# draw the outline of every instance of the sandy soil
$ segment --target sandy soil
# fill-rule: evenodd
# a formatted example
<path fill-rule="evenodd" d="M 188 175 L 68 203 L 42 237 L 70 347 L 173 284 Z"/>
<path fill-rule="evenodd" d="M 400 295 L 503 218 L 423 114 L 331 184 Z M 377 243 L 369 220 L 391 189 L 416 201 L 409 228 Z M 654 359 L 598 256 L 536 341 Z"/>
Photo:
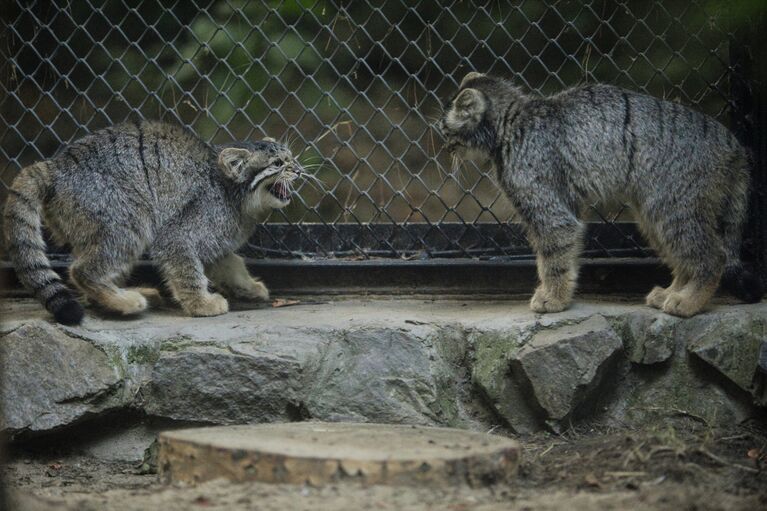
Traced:
<path fill-rule="evenodd" d="M 194 487 L 160 485 L 154 475 L 139 475 L 135 466 L 124 463 L 107 463 L 70 452 L 15 452 L 4 470 L 6 481 L 11 488 L 15 509 L 34 511 L 52 509 L 92 511 L 99 510 L 232 510 L 425 510 L 595 510 L 750 510 L 767 509 L 767 432 L 762 425 L 743 425 L 727 431 L 713 429 L 692 421 L 645 431 L 578 431 L 559 436 L 542 435 L 521 439 L 524 448 L 523 461 L 517 482 L 511 486 L 483 488 L 458 487 L 442 490 L 422 488 L 364 487 L 351 484 L 342 484 L 321 488 L 298 486 L 255 484 L 232 484 L 222 481 L 214 481 Z"/>

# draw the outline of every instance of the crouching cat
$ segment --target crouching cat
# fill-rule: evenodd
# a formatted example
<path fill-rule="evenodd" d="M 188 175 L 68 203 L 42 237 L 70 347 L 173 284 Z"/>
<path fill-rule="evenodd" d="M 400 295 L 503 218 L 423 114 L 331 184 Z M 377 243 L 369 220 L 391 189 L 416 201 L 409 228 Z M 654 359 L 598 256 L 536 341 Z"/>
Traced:
<path fill-rule="evenodd" d="M 760 279 L 744 269 L 739 256 L 742 227 L 746 213 L 749 182 L 749 165 L 747 154 L 731 132 L 715 120 L 682 105 L 606 85 L 584 85 L 544 98 L 530 97 L 506 80 L 470 72 L 463 80 L 455 97 L 450 101 L 438 126 L 454 156 L 486 159 L 494 164 L 497 179 L 518 213 L 536 256 L 540 284 L 530 302 L 535 312 L 556 312 L 565 309 L 571 302 L 577 278 L 579 253 L 585 224 L 578 218 L 586 201 L 612 199 L 629 202 L 636 214 L 640 230 L 665 263 L 673 269 L 673 281 L 668 288 L 655 287 L 647 297 L 647 304 L 673 315 L 688 317 L 700 312 L 720 285 L 744 301 L 757 303 L 764 293 Z"/>
<path fill-rule="evenodd" d="M 19 279 L 62 324 L 80 324 L 84 310 L 49 264 L 41 231 L 42 217 L 58 243 L 70 245 L 74 260 L 69 271 L 72 283 L 91 301 L 107 309 L 128 315 L 147 309 L 147 298 L 157 294 L 156 289 L 123 289 L 117 283 L 128 274 L 133 264 L 147 250 L 156 262 L 174 297 L 190 316 L 220 315 L 228 311 L 228 302 L 222 295 L 208 291 L 208 277 L 223 294 L 244 299 L 268 299 L 268 291 L 264 284 L 250 276 L 242 259 L 233 253 L 248 239 L 257 223 L 273 208 L 283 208 L 290 202 L 291 184 L 304 170 L 286 147 L 270 139 L 211 147 L 179 126 L 144 120 L 103 129 L 70 145 L 54 158 L 23 168 L 10 188 L 4 213 L 6 247 Z"/>

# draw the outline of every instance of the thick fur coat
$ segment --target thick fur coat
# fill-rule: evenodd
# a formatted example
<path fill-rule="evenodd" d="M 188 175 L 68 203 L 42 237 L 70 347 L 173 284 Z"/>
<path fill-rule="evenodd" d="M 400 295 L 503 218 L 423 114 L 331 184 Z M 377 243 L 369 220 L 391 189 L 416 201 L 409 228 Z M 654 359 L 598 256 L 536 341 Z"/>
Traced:
<path fill-rule="evenodd" d="M 516 208 L 537 258 L 540 283 L 530 303 L 536 312 L 559 312 L 570 305 L 577 280 L 579 254 L 584 228 L 581 213 L 585 204 L 597 200 L 621 200 L 631 205 L 643 234 L 673 272 L 674 279 L 669 288 L 655 287 L 647 297 L 647 303 L 670 314 L 686 317 L 699 313 L 722 282 L 735 295 L 748 302 L 760 301 L 764 289 L 757 277 L 744 269 L 739 256 L 742 227 L 746 216 L 749 182 L 749 161 L 746 151 L 724 125 L 683 105 L 607 85 L 586 85 L 570 89 L 550 97 L 531 97 L 505 79 L 471 73 L 464 78 L 456 95 L 449 101 L 438 126 L 451 152 L 460 156 L 489 160 L 496 167 L 497 181 Z"/>
<path fill-rule="evenodd" d="M 118 286 L 140 256 L 147 251 L 157 263 L 173 295 L 188 314 L 198 316 L 222 314 L 228 310 L 228 302 L 222 295 L 208 291 L 208 277 L 222 293 L 247 299 L 267 299 L 267 288 L 248 274 L 243 260 L 233 253 L 249 238 L 257 222 L 273 208 L 282 208 L 290 202 L 291 183 L 303 170 L 286 147 L 271 140 L 212 147 L 177 125 L 143 121 L 103 129 L 64 148 L 55 158 L 23 168 L 12 184 L 4 212 L 6 247 L 20 280 L 61 323 L 76 324 L 82 320 L 84 310 L 50 265 L 41 229 L 44 221 L 58 243 L 70 246 L 74 260 L 70 270 L 70 279 L 91 302 L 123 314 L 135 314 L 147 308 L 147 298 L 158 294 L 152 289 L 124 289 Z"/>

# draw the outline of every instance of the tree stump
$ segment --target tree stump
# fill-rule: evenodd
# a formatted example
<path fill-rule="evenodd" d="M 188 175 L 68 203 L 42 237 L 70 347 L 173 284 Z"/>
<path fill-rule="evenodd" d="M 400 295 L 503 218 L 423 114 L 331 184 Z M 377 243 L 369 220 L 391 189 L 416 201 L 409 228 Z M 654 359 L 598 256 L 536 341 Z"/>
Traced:
<path fill-rule="evenodd" d="M 300 422 L 294 423 L 201 428 L 162 433 L 159 438 L 158 470 L 162 481 L 193 483 L 222 478 L 237 482 L 252 481 L 274 483 L 322 485 L 350 480 L 365 484 L 446 486 L 460 484 L 482 486 L 509 481 L 516 475 L 521 449 L 516 441 L 504 437 L 447 428 L 373 424 Z"/>

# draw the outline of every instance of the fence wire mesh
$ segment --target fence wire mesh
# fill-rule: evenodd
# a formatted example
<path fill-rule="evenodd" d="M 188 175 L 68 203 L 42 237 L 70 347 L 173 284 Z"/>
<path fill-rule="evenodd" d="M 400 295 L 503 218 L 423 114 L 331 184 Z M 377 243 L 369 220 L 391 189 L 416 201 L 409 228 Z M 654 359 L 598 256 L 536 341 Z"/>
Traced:
<path fill-rule="evenodd" d="M 725 15 L 706 1 L 554 1 L 490 2 L 329 1 L 283 2 L 219 0 L 174 1 L 82 0 L 19 2 L 4 9 L 0 58 L 0 179 L 4 193 L 19 168 L 55 154 L 63 145 L 99 128 L 135 118 L 156 118 L 182 123 L 211 143 L 270 136 L 287 140 L 307 161 L 319 164 L 317 172 L 325 191 L 304 183 L 290 208 L 275 213 L 246 246 L 247 255 L 274 257 L 528 257 L 531 252 L 514 220 L 512 209 L 486 169 L 469 165 L 455 173 L 432 124 L 444 99 L 454 92 L 463 74 L 473 70 L 510 77 L 534 93 L 547 94 L 584 82 L 605 82 L 683 102 L 729 123 L 731 67 L 729 61 L 730 33 Z M 585 255 L 590 256 L 647 255 L 624 204 L 594 204 Z"/>

